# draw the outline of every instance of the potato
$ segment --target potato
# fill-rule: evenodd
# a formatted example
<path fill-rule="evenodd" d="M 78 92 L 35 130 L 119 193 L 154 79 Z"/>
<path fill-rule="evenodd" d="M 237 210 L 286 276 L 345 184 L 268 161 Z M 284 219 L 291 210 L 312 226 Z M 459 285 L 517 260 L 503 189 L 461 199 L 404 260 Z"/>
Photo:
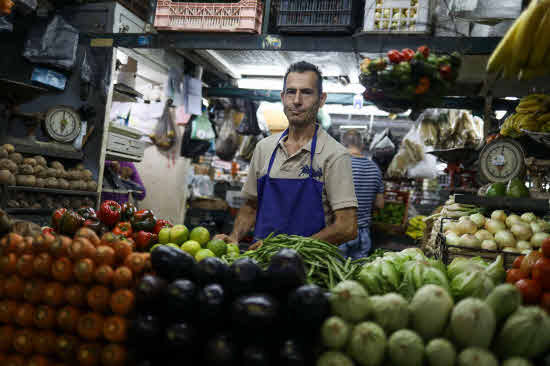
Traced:
<path fill-rule="evenodd" d="M 90 170 L 86 169 L 81 172 L 81 179 L 88 181 L 92 180 L 93 176 L 93 174 Z"/>
<path fill-rule="evenodd" d="M 45 182 L 46 187 L 49 188 L 55 189 L 59 188 L 59 186 L 57 178 L 53 177 L 49 177 L 51 178 L 47 178 Z"/>
<path fill-rule="evenodd" d="M 80 163 L 76 165 L 75 168 L 77 170 L 83 170 L 85 169 L 83 164 L 81 163 Z"/>
<path fill-rule="evenodd" d="M 0 159 L 3 159 L 8 158 L 9 154 L 4 148 L 0 148 Z"/>
<path fill-rule="evenodd" d="M 47 168 L 46 178 L 47 176 L 48 178 L 52 177 L 56 178 L 58 173 L 58 171 L 56 169 L 52 168 Z"/>
<path fill-rule="evenodd" d="M 20 153 L 16 153 L 14 152 L 9 154 L 9 159 L 17 164 L 21 164 L 23 161 L 23 157 Z"/>
<path fill-rule="evenodd" d="M 22 186 L 27 186 L 34 187 L 36 183 L 36 178 L 32 175 L 16 175 L 16 181 L 17 185 Z"/>
<path fill-rule="evenodd" d="M 70 175 L 68 171 L 64 170 L 58 172 L 60 172 L 60 174 L 58 178 L 61 178 L 66 180 L 70 180 Z"/>
<path fill-rule="evenodd" d="M 20 205 L 18 201 L 14 200 L 8 200 L 7 203 L 6 202 L 8 208 L 20 208 Z"/>
<path fill-rule="evenodd" d="M 23 159 L 23 164 L 29 165 L 33 167 L 37 165 L 37 161 L 33 158 L 27 158 Z"/>
<path fill-rule="evenodd" d="M 19 200 L 20 207 L 23 208 L 30 208 L 31 205 L 30 204 L 27 200 L 21 200 L 20 202 Z"/>
<path fill-rule="evenodd" d="M 70 171 L 69 169 L 69 179 L 72 180 L 76 181 L 81 179 L 81 171 L 75 169 L 71 169 Z"/>
<path fill-rule="evenodd" d="M 80 190 L 80 181 L 71 181 L 69 184 L 70 191 L 71 190 Z"/>
<path fill-rule="evenodd" d="M 41 234 L 41 227 L 37 224 L 28 221 L 22 220 L 14 220 L 14 221 L 10 230 L 22 236 L 31 236 L 33 237 Z"/>
<path fill-rule="evenodd" d="M 32 204 L 31 207 L 33 209 L 39 209 L 43 208 L 41 204 L 42 203 L 36 202 Z"/>
<path fill-rule="evenodd" d="M 3 144 L 1 148 L 5 150 L 10 154 L 15 152 L 15 147 L 13 145 L 9 144 Z"/>
<path fill-rule="evenodd" d="M 60 178 L 58 178 L 58 188 L 61 189 L 69 189 L 69 183 L 66 179 Z"/>
<path fill-rule="evenodd" d="M 58 161 L 53 161 L 51 162 L 50 163 L 50 167 L 55 169 L 58 170 L 64 170 L 64 167 L 62 163 Z"/>
<path fill-rule="evenodd" d="M 12 174 L 16 174 L 18 171 L 18 167 L 16 163 L 8 159 L 0 159 L 0 169 L 2 169 L 9 170 Z"/>
<path fill-rule="evenodd" d="M 35 187 L 42 188 L 44 188 L 46 183 L 46 179 L 45 178 L 37 177 Z"/>
<path fill-rule="evenodd" d="M 33 167 L 34 173 L 34 175 L 38 177 L 40 174 L 41 173 L 48 169 L 41 165 L 37 165 Z"/>
<path fill-rule="evenodd" d="M 33 159 L 36 161 L 37 165 L 47 167 L 47 162 L 45 158 L 43 156 L 38 155 L 33 157 Z"/>
<path fill-rule="evenodd" d="M 79 190 L 83 191 L 87 190 L 87 182 L 83 180 L 80 180 L 78 181 L 79 185 Z"/>
<path fill-rule="evenodd" d="M 29 175 L 33 175 L 34 173 L 34 171 L 33 166 L 27 164 L 23 164 L 19 166 L 19 170 L 18 173 L 20 174 Z"/>
<path fill-rule="evenodd" d="M 93 191 L 93 192 L 97 191 L 97 186 L 98 186 L 96 182 L 94 181 L 89 181 L 88 183 L 87 181 L 87 186 L 86 190 L 89 191 Z"/>
<path fill-rule="evenodd" d="M 1 170 L 0 171 L 0 184 L 15 185 L 16 183 L 15 177 L 9 170 L 3 169 Z"/>

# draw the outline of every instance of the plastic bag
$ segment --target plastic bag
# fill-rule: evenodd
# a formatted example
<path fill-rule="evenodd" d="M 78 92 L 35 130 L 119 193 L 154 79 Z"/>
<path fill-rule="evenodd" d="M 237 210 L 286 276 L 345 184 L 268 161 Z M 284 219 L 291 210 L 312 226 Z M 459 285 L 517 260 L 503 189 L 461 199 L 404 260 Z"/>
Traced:
<path fill-rule="evenodd" d="M 200 140 L 209 141 L 215 138 L 216 134 L 211 121 L 209 119 L 207 113 L 203 113 L 202 115 L 194 119 L 191 125 L 191 139 L 196 140 Z"/>
<path fill-rule="evenodd" d="M 407 175 L 409 178 L 420 179 L 433 179 L 437 178 L 437 157 L 431 154 L 425 154 L 423 159 L 419 163 L 408 169 Z"/>
<path fill-rule="evenodd" d="M 225 118 L 223 122 L 215 145 L 216 155 L 221 159 L 227 161 L 231 161 L 234 157 L 239 147 L 239 137 L 236 132 L 234 126 L 235 110 L 232 109 L 229 113 L 225 113 Z"/>
<path fill-rule="evenodd" d="M 329 113 L 324 110 L 324 108 L 320 108 L 317 115 L 317 120 L 321 125 L 324 130 L 328 130 L 331 127 L 332 123 L 331 118 Z"/>
<path fill-rule="evenodd" d="M 0 32 L 12 32 L 13 30 L 13 25 L 12 23 L 8 21 L 7 17 L 0 17 Z"/>
<path fill-rule="evenodd" d="M 382 131 L 382 132 L 375 134 L 372 140 L 370 145 L 369 150 L 373 151 L 376 147 L 379 142 L 381 142 L 383 138 L 389 135 L 389 129 L 387 128 Z"/>
<path fill-rule="evenodd" d="M 173 100 L 173 105 L 177 107 L 185 104 L 185 98 L 184 83 L 183 70 L 174 67 L 169 70 L 168 77 L 165 86 L 164 91 L 165 97 Z"/>
<path fill-rule="evenodd" d="M 418 125 L 414 125 L 403 139 L 398 152 L 393 158 L 387 170 L 387 176 L 394 178 L 403 177 L 406 175 L 408 169 L 414 166 L 424 159 L 425 149 L 420 136 Z"/>
<path fill-rule="evenodd" d="M 191 139 L 191 127 L 192 123 L 188 123 L 185 127 L 185 129 L 182 140 L 181 149 L 181 157 L 191 158 L 191 159 L 202 155 L 208 151 L 211 145 L 211 141 L 197 140 Z M 196 117 L 192 117 L 193 119 Z"/>
<path fill-rule="evenodd" d="M 47 64 L 59 68 L 67 70 L 71 70 L 74 66 L 76 62 L 76 57 L 79 39 L 79 34 L 78 30 L 65 21 L 62 17 L 57 15 L 46 26 L 40 25 L 32 27 L 25 45 L 23 56 L 32 63 Z"/>
<path fill-rule="evenodd" d="M 240 158 L 245 161 L 250 162 L 256 145 L 260 139 L 258 136 L 246 136 L 240 145 L 237 155 Z"/>
<path fill-rule="evenodd" d="M 153 142 L 159 149 L 164 150 L 170 150 L 174 146 L 176 139 L 176 132 L 175 125 L 172 119 L 170 112 L 170 108 L 172 104 L 172 100 L 170 99 L 166 102 L 163 113 L 156 126 L 154 132 L 150 137 Z"/>
<path fill-rule="evenodd" d="M 13 0 L 17 7 L 18 8 L 16 9 L 24 15 L 28 15 L 34 11 L 37 7 L 38 3 L 37 4 L 37 0 Z"/>
<path fill-rule="evenodd" d="M 244 135 L 258 135 L 262 133 L 258 123 L 257 112 L 258 106 L 252 101 L 247 98 L 244 102 L 245 115 L 243 119 L 239 125 L 237 129 L 237 133 Z"/>

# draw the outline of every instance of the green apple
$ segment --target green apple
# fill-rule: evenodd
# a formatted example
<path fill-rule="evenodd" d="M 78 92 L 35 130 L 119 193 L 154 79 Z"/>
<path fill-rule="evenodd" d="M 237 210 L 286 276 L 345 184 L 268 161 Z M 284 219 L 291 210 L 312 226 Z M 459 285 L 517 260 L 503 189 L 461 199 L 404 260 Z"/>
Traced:
<path fill-rule="evenodd" d="M 170 242 L 170 234 L 171 228 L 162 228 L 159 233 L 158 236 L 158 243 L 162 244 L 166 244 Z"/>
<path fill-rule="evenodd" d="M 201 247 L 199 243 L 195 241 L 191 240 L 189 240 L 182 244 L 181 249 L 186 252 L 194 256 L 198 253 L 197 252 L 201 250 Z"/>
<path fill-rule="evenodd" d="M 170 242 L 180 245 L 182 244 L 189 239 L 189 231 L 185 225 L 174 225 L 170 230 Z"/>

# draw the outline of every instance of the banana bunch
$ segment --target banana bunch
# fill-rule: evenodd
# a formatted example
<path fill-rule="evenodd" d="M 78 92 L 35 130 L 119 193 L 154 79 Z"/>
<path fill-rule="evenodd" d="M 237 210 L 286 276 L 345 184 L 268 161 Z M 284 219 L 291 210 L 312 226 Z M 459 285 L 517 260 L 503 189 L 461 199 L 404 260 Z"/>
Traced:
<path fill-rule="evenodd" d="M 500 134 L 504 136 L 515 138 L 519 137 L 524 134 L 521 130 L 527 130 L 535 132 L 545 132 L 550 131 L 550 96 L 542 94 L 532 94 L 521 99 L 520 103 L 516 108 L 516 113 L 509 116 L 501 127 Z"/>
<path fill-rule="evenodd" d="M 522 80 L 528 80 L 541 76 L 548 75 L 550 66 L 550 40 L 548 37 L 550 30 L 550 0 L 532 0 L 529 5 L 518 18 L 503 38 L 491 56 L 487 65 L 487 71 L 490 72 L 502 73 L 503 77 L 508 79 L 516 77 Z"/>
<path fill-rule="evenodd" d="M 426 229 L 426 223 L 424 222 L 425 216 L 415 216 L 415 217 L 409 220 L 409 224 L 407 228 L 406 235 L 416 240 L 422 238 L 424 234 L 424 230 Z"/>

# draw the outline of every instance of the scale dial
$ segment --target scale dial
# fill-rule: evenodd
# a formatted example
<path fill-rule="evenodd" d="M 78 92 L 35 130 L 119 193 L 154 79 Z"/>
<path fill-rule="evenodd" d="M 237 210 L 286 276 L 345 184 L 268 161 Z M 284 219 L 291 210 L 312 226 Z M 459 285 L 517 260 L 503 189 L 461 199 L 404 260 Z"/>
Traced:
<path fill-rule="evenodd" d="M 483 149 L 480 156 L 480 169 L 482 174 L 488 181 L 504 183 L 509 181 L 513 178 L 524 173 L 525 169 L 525 154 L 520 144 L 514 140 L 501 138 L 492 142 Z"/>
<path fill-rule="evenodd" d="M 56 141 L 61 142 L 69 142 L 75 139 L 79 134 L 81 130 L 81 121 L 78 112 L 69 107 L 60 106 L 51 109 L 46 113 L 45 122 L 46 131 L 49 136 Z"/>

